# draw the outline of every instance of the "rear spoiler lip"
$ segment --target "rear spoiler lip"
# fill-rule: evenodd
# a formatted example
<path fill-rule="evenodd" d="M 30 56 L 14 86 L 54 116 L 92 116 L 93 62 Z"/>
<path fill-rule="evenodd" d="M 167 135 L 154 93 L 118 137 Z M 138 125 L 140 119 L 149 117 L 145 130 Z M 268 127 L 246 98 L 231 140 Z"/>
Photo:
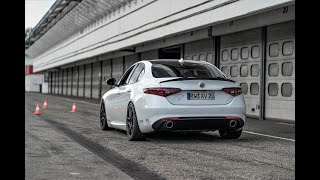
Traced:
<path fill-rule="evenodd" d="M 226 79 L 220 78 L 222 79 L 218 78 L 216 79 L 214 78 L 177 78 L 175 79 L 165 80 L 158 83 L 168 82 L 175 81 L 191 80 L 219 80 L 223 81 L 236 82 L 230 79 Z"/>

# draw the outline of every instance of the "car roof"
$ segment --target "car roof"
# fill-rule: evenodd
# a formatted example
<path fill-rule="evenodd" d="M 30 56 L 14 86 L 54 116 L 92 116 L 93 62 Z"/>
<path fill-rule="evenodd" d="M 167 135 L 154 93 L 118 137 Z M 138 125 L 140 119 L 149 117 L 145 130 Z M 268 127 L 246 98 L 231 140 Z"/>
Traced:
<path fill-rule="evenodd" d="M 152 60 L 145 60 L 143 61 L 148 61 L 152 63 L 175 63 L 179 61 L 181 59 L 156 59 Z M 200 63 L 202 64 L 207 62 L 204 61 L 200 61 L 190 60 L 186 60 L 184 59 L 185 62 L 194 63 Z"/>

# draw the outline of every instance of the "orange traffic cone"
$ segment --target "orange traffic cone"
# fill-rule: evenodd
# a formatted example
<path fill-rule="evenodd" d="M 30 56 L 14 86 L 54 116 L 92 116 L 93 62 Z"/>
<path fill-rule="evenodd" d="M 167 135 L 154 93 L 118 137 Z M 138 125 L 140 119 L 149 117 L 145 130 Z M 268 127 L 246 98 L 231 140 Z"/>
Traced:
<path fill-rule="evenodd" d="M 39 104 L 37 104 L 36 109 L 37 110 L 33 113 L 36 115 L 40 115 L 41 114 L 39 106 Z"/>
<path fill-rule="evenodd" d="M 44 102 L 43 109 L 48 109 L 48 105 L 46 101 L 46 99 Z"/>
<path fill-rule="evenodd" d="M 76 107 L 76 103 L 73 103 L 72 109 L 71 112 L 77 112 Z"/>

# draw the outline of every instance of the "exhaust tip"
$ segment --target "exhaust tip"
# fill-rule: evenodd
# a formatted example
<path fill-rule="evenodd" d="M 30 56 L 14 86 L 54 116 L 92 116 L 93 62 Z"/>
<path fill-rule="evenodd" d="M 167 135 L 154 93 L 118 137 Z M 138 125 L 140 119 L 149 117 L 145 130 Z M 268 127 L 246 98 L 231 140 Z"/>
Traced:
<path fill-rule="evenodd" d="M 168 123 L 167 121 L 165 125 L 166 127 L 167 128 L 172 128 L 173 126 L 173 122 L 172 121 L 168 121 Z"/>
<path fill-rule="evenodd" d="M 230 119 L 229 126 L 233 128 L 234 127 L 237 125 L 237 121 L 235 120 L 231 120 Z"/>

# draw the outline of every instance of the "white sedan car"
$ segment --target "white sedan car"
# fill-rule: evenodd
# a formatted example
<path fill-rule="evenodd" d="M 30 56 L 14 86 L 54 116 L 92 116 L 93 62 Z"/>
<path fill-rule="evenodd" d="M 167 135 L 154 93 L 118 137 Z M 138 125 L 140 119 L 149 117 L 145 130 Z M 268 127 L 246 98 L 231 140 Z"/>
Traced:
<path fill-rule="evenodd" d="M 113 78 L 107 80 L 107 84 L 114 85 L 114 88 L 105 93 L 101 99 L 100 114 L 100 125 L 102 130 L 107 130 L 114 128 L 126 131 L 128 136 L 129 140 L 145 140 L 146 134 L 155 131 L 212 131 L 219 130 L 219 133 L 222 138 L 235 139 L 240 137 L 245 121 L 245 103 L 240 86 L 233 81 L 229 79 L 217 68 L 213 65 L 207 62 L 178 59 L 162 59 L 160 60 L 140 61 L 131 66 L 124 74 L 118 82 Z"/>

